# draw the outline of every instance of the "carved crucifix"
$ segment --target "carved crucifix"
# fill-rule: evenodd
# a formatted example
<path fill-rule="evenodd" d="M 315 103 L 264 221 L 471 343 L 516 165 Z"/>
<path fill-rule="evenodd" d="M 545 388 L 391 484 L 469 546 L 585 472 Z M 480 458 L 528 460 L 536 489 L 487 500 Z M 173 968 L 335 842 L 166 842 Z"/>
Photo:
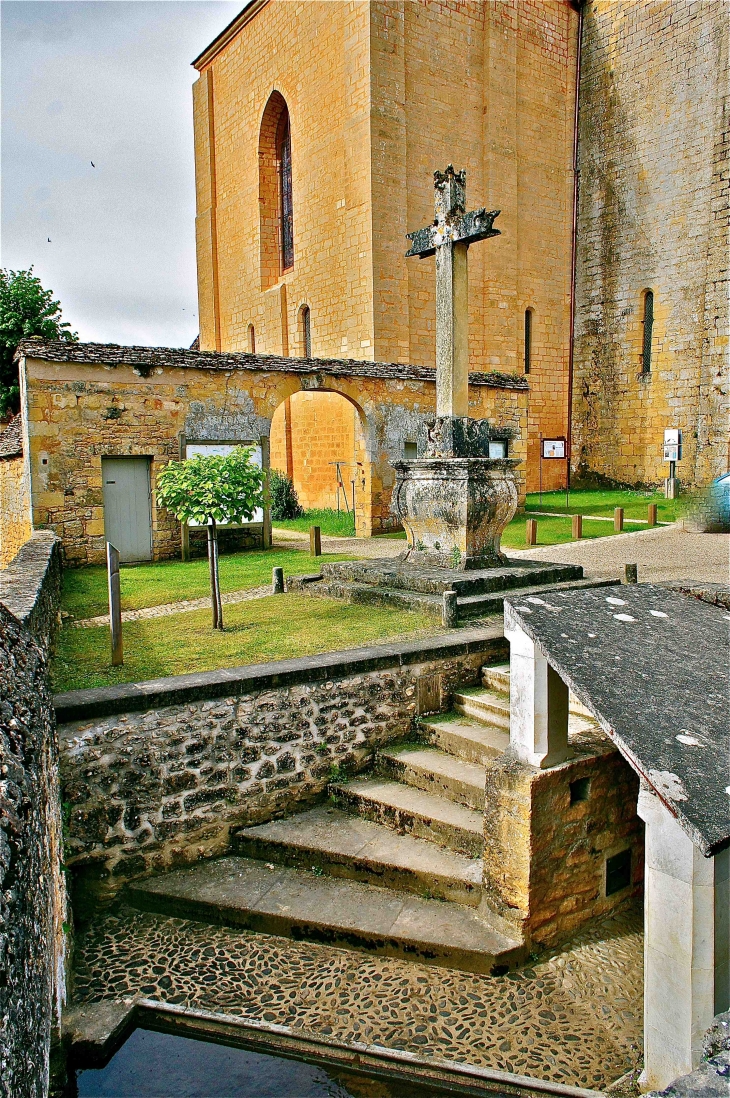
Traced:
<path fill-rule="evenodd" d="M 467 255 L 469 244 L 500 234 L 492 225 L 500 211 L 487 211 L 483 208 L 466 213 L 466 171 L 455 172 L 452 164 L 444 172 L 436 171 L 434 175 L 435 199 L 435 219 L 433 224 L 406 235 L 412 243 L 406 257 L 436 255 L 436 316 L 437 416 L 468 416 L 468 276 Z"/>

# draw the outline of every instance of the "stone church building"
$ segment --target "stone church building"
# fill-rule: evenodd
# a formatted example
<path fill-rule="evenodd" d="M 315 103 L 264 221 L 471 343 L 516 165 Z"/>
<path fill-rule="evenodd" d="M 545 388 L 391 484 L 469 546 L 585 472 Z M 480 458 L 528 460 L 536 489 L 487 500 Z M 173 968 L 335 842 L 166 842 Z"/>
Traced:
<path fill-rule="evenodd" d="M 200 349 L 435 365 L 435 292 L 433 262 L 405 261 L 406 234 L 432 220 L 432 172 L 450 162 L 466 169 L 468 205 L 499 209 L 500 237 L 470 253 L 470 369 L 529 374 L 528 491 L 539 486 L 540 437 L 573 437 L 572 470 L 636 484 L 658 484 L 667 473 L 661 445 L 666 426 L 683 430 L 684 451 L 678 474 L 685 483 L 704 483 L 728 467 L 727 300 L 727 9 L 720 0 L 692 4 L 686 0 L 526 0 L 293 3 L 253 0 L 193 62 L 201 75 L 194 87 Z M 306 506 L 335 505 L 334 459 L 354 462 L 356 412 L 337 396 L 300 394 L 287 401 L 272 422 L 271 464 L 292 474 Z M 542 483 L 556 488 L 565 482 L 566 462 L 546 461 Z"/>

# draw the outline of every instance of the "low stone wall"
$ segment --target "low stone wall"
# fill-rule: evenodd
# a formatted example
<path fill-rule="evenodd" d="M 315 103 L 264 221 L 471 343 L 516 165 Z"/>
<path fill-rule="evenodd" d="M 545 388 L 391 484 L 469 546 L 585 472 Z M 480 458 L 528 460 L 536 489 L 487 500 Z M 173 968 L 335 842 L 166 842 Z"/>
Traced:
<path fill-rule="evenodd" d="M 638 778 L 607 737 L 599 732 L 570 737 L 574 757 L 566 763 L 541 770 L 523 763 L 508 752 L 487 771 L 485 805 L 484 892 L 494 909 L 519 927 L 526 939 L 542 947 L 551 947 L 566 939 L 586 922 L 641 894 L 644 862 L 643 826 L 637 814 Z M 606 859 L 627 849 L 631 849 L 631 870 L 629 886 L 609 895 L 606 890 Z"/>
<path fill-rule="evenodd" d="M 368 765 L 377 747 L 410 735 L 417 714 L 446 708 L 454 686 L 477 683 L 482 664 L 506 658 L 507 646 L 498 626 L 418 641 L 136 684 L 71 693 L 54 699 L 60 726 L 63 797 L 71 804 L 68 862 L 74 867 L 75 901 L 82 907 L 112 895 L 129 879 L 226 852 L 231 828 L 288 814 L 325 795 L 327 783 L 342 772 L 355 773 Z"/>
<path fill-rule="evenodd" d="M 58 758 L 52 702 L 48 684 L 48 648 L 58 611 L 60 556 L 58 538 L 44 534 L 25 546 L 2 577 L 0 616 L 0 930 L 0 1093 L 11 1098 L 34 1098 L 47 1095 L 52 1030 L 59 1025 L 65 985 L 64 971 L 66 902 L 62 860 L 62 832 L 58 775 Z"/>

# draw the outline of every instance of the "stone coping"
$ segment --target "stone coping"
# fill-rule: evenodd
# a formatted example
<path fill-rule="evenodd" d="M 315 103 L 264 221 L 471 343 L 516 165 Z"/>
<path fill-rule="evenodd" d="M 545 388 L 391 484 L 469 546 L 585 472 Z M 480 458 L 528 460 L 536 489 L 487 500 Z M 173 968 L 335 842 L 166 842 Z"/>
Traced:
<path fill-rule="evenodd" d="M 318 374 L 332 376 L 424 381 L 436 384 L 435 368 L 404 364 L 322 358 L 307 359 L 258 354 L 199 351 L 188 349 L 93 343 L 75 343 L 26 339 L 19 343 L 15 357 L 111 367 L 130 365 L 145 377 L 156 368 L 190 368 L 233 371 L 248 370 L 306 375 Z M 522 375 L 496 372 L 473 372 L 468 376 L 471 385 L 503 389 L 528 390 L 530 385 Z"/>
<path fill-rule="evenodd" d="M 46 644 L 49 640 L 56 624 L 57 607 L 60 599 L 61 565 L 61 540 L 53 531 L 41 530 L 33 533 L 28 541 L 24 543 L 6 569 L 0 571 L 0 601 L 15 618 Z"/>
<path fill-rule="evenodd" d="M 19 412 L 9 420 L 4 428 L 0 430 L 0 460 L 14 459 L 23 455 L 22 429 L 22 418 Z"/>
<path fill-rule="evenodd" d="M 310 656 L 169 677 L 141 682 L 67 692 L 53 697 L 58 724 L 121 713 L 189 703 L 195 701 L 251 693 L 330 678 L 336 679 L 394 667 L 400 667 L 494 650 L 494 656 L 507 651 L 501 623 L 485 628 L 462 629 L 425 639 L 322 653 Z"/>

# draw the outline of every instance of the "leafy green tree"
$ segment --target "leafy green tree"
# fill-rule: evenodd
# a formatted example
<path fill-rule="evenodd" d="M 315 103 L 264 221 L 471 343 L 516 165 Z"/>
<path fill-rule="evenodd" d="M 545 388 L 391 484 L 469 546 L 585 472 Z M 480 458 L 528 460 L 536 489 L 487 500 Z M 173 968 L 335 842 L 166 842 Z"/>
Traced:
<path fill-rule="evenodd" d="M 271 519 L 278 520 L 296 519 L 305 514 L 300 504 L 292 479 L 281 472 L 272 468 L 270 475 Z"/>
<path fill-rule="evenodd" d="M 213 628 L 223 630 L 223 620 L 218 561 L 218 523 L 250 521 L 254 516 L 255 509 L 264 505 L 264 474 L 261 468 L 250 461 L 252 450 L 238 447 L 226 456 L 213 455 L 209 456 L 198 455 L 180 462 L 170 461 L 157 475 L 157 502 L 182 522 L 206 524 L 208 533 L 208 554 L 210 573 Z"/>
<path fill-rule="evenodd" d="M 44 289 L 39 278 L 34 275 L 32 266 L 29 270 L 16 271 L 0 269 L 0 416 L 18 410 L 20 397 L 17 364 L 13 362 L 14 351 L 21 339 L 36 336 L 51 340 L 79 341 L 77 333 L 70 331 L 70 324 L 61 320 L 61 307 L 59 301 L 53 299 L 53 291 Z"/>

